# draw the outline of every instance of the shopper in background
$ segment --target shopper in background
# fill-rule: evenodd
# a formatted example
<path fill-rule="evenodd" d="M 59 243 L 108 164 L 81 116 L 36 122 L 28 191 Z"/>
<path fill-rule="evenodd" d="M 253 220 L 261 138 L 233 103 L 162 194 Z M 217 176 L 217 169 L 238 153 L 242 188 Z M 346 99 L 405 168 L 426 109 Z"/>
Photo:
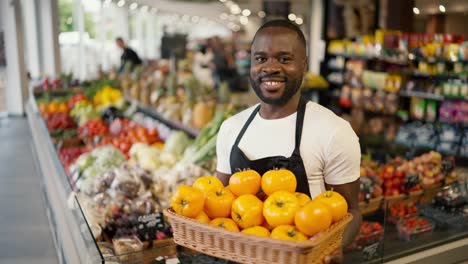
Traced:
<path fill-rule="evenodd" d="M 217 175 L 226 186 L 233 171 L 250 168 L 262 174 L 273 168 L 287 168 L 295 174 L 298 183 L 296 191 L 307 194 L 313 198 L 319 194 L 330 188 L 344 196 L 348 203 L 349 211 L 355 217 L 344 232 L 343 247 L 352 243 L 359 230 L 362 219 L 358 204 L 360 165 L 360 149 L 359 140 L 349 124 L 329 110 L 313 102 L 307 101 L 301 98 L 300 86 L 307 67 L 306 42 L 303 34 L 297 26 L 285 20 L 273 20 L 265 24 L 257 31 L 251 46 L 251 58 L 250 81 L 255 92 L 260 99 L 260 103 L 226 120 L 222 125 L 218 135 L 217 148 Z M 343 250 L 340 248 L 324 259 L 324 263 L 343 263 Z"/>
<path fill-rule="evenodd" d="M 122 55 L 121 56 L 121 65 L 119 69 L 119 73 L 123 73 L 126 63 L 130 63 L 132 69 L 137 65 L 141 65 L 142 63 L 141 59 L 139 57 L 135 51 L 127 46 L 121 37 L 117 37 L 119 38 L 116 38 L 116 43 L 123 51 Z"/>
<path fill-rule="evenodd" d="M 214 56 L 213 61 L 213 76 L 217 89 L 221 83 L 226 81 L 229 82 L 235 75 L 235 71 L 236 71 L 234 62 L 233 58 L 228 56 L 233 56 L 227 53 L 225 47 L 220 38 L 216 36 L 209 40 L 210 46 L 212 48 Z"/>
<path fill-rule="evenodd" d="M 213 64 L 213 59 L 214 55 L 210 48 L 204 44 L 200 44 L 197 52 L 195 53 L 193 63 L 193 74 L 201 83 L 210 87 L 214 87 L 213 73 L 211 67 L 212 62 Z"/>

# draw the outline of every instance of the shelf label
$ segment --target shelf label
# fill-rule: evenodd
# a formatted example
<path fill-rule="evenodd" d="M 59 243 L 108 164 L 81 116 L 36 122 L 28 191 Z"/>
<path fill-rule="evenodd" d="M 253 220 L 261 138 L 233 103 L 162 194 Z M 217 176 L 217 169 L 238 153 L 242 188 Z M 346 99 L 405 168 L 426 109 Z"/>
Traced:
<path fill-rule="evenodd" d="M 164 217 L 162 213 L 155 213 L 149 214 L 139 216 L 137 220 L 138 221 L 137 226 L 137 231 L 139 238 L 143 241 L 150 241 L 156 239 L 156 234 L 158 231 L 162 232 L 166 232 L 169 228 L 168 224 L 164 221 Z"/>
<path fill-rule="evenodd" d="M 362 255 L 364 260 L 370 260 L 374 258 L 378 257 L 380 251 L 381 245 L 381 241 L 374 243 L 362 248 Z"/>

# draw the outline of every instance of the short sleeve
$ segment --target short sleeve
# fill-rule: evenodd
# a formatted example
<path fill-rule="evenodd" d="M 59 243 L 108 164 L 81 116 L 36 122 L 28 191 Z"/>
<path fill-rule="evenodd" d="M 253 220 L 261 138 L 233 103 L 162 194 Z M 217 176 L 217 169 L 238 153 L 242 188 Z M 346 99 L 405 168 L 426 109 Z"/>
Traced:
<path fill-rule="evenodd" d="M 230 144 L 228 129 L 227 130 L 226 122 L 225 122 L 221 125 L 220 129 L 218 133 L 216 146 L 217 164 L 216 170 L 219 172 L 227 174 L 231 174 L 230 159 Z"/>
<path fill-rule="evenodd" d="M 358 179 L 360 175 L 360 166 L 361 154 L 359 142 L 359 139 L 347 121 L 341 125 L 332 136 L 328 145 L 325 158 L 324 174 L 325 182 L 332 185 L 339 185 L 352 182 Z"/>

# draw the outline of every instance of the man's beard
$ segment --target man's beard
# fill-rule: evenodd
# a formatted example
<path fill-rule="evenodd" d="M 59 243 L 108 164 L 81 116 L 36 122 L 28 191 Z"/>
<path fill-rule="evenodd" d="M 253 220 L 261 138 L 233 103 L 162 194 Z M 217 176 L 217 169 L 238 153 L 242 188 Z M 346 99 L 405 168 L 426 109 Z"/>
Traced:
<path fill-rule="evenodd" d="M 288 82 L 286 78 L 285 84 L 285 88 L 282 95 L 278 98 L 268 98 L 264 96 L 260 87 L 261 83 L 260 78 L 256 80 L 252 79 L 253 78 L 249 76 L 250 82 L 253 89 L 257 95 L 264 103 L 277 106 L 282 106 L 284 105 L 297 93 L 301 86 L 302 82 L 302 78 Z"/>

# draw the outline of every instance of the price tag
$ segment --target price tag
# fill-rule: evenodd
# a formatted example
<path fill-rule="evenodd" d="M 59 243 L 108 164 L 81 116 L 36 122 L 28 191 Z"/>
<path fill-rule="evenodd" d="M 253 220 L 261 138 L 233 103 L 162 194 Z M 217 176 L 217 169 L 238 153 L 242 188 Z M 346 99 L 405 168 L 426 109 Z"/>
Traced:
<path fill-rule="evenodd" d="M 154 213 L 152 214 L 142 215 L 138 217 L 137 222 L 137 231 L 139 238 L 143 241 L 150 241 L 156 239 L 156 232 L 160 231 L 163 232 L 167 231 L 169 227 L 167 223 L 164 221 L 164 217 L 162 213 Z"/>
<path fill-rule="evenodd" d="M 363 247 L 362 251 L 363 259 L 366 260 L 370 260 L 376 257 L 378 257 L 380 251 L 381 245 L 381 243 L 379 242 L 375 242 L 377 243 L 374 243 L 365 247 Z"/>
<path fill-rule="evenodd" d="M 411 175 L 407 175 L 405 181 L 405 188 L 408 190 L 415 186 L 419 183 L 419 174 L 413 174 Z"/>

